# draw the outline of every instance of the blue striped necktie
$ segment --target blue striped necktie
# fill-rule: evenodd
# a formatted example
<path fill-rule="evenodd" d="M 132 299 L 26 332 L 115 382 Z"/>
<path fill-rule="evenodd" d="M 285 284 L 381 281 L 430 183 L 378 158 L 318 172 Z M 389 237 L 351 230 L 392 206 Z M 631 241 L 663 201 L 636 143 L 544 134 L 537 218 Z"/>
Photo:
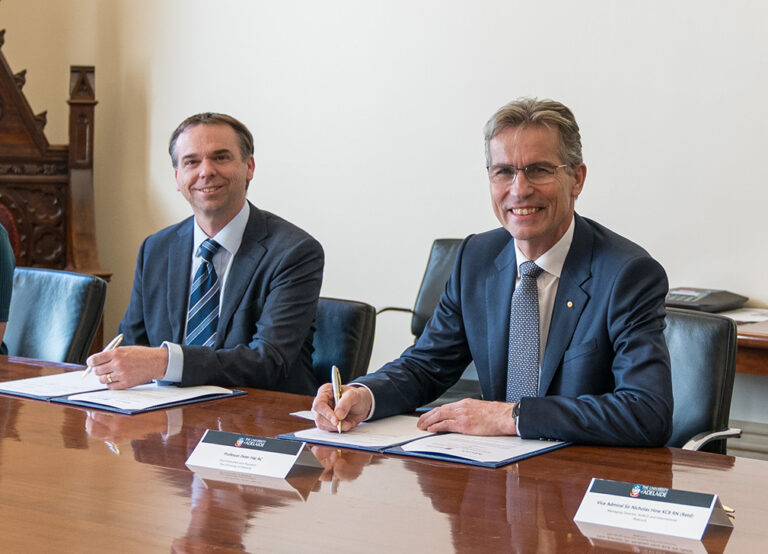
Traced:
<path fill-rule="evenodd" d="M 517 402 L 523 397 L 535 397 L 538 393 L 540 339 L 539 334 L 539 305 L 537 279 L 543 270 L 531 260 L 520 265 L 521 280 L 512 295 L 510 321 L 506 402 Z"/>
<path fill-rule="evenodd" d="M 213 265 L 212 260 L 220 245 L 212 239 L 207 239 L 199 246 L 196 256 L 202 257 L 202 261 L 196 273 L 192 284 L 187 319 L 187 328 L 185 344 L 190 345 L 213 346 L 216 338 L 216 330 L 219 318 L 219 280 Z"/>

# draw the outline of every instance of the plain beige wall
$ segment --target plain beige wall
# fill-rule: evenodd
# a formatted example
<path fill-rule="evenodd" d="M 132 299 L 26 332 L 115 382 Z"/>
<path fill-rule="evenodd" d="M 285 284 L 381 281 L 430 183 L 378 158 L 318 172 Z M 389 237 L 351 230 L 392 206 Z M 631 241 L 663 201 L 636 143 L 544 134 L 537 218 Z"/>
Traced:
<path fill-rule="evenodd" d="M 249 200 L 299 224 L 320 239 L 327 253 L 323 295 L 362 299 L 376 305 L 412 305 L 432 238 L 461 236 L 494 227 L 483 166 L 481 125 L 505 101 L 523 95 L 557 98 L 572 107 L 581 125 L 589 177 L 576 209 L 642 244 L 665 265 L 672 285 L 723 287 L 748 295 L 757 307 L 768 304 L 768 259 L 763 254 L 768 194 L 763 163 L 768 144 L 764 127 L 768 120 L 767 3 L 683 0 L 634 3 L 615 1 L 370 1 L 130 0 L 1 0 L 0 25 L 7 29 L 4 52 L 14 71 L 28 69 L 25 91 L 34 111 L 48 110 L 47 134 L 52 143 L 66 142 L 68 66 L 96 65 L 96 217 L 101 263 L 114 272 L 106 310 L 106 335 L 113 335 L 128 301 L 136 252 L 143 237 L 191 213 L 176 190 L 166 149 L 168 136 L 178 122 L 191 113 L 209 110 L 231 113 L 249 125 L 255 134 L 257 168 Z M 405 316 L 380 317 L 373 367 L 396 353 L 410 340 Z M 766 391 L 765 379 L 749 384 Z"/>

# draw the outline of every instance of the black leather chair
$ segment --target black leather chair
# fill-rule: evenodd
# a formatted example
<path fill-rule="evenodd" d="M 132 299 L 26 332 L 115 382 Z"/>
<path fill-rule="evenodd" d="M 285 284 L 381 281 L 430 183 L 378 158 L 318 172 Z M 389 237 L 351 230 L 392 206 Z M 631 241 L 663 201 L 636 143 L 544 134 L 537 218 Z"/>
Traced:
<path fill-rule="evenodd" d="M 415 340 L 420 336 L 438 304 L 452 270 L 459 247 L 462 239 L 436 239 L 432 245 L 426 269 L 418 292 L 414 308 L 394 307 L 386 307 L 378 310 L 376 315 L 389 311 L 403 312 L 412 314 L 411 321 L 411 330 Z"/>
<path fill-rule="evenodd" d="M 674 402 L 673 433 L 667 445 L 692 450 L 700 450 L 726 454 L 726 438 L 735 438 L 741 436 L 741 429 L 729 429 L 729 416 L 735 373 L 735 363 L 737 344 L 737 324 L 731 319 L 720 315 L 683 309 L 667 308 L 665 336 L 670 353 Z"/>
<path fill-rule="evenodd" d="M 106 296 L 106 282 L 98 277 L 65 271 L 36 268 L 17 267 L 14 272 L 13 291 L 8 322 L 4 339 L 9 355 L 27 357 L 56 362 L 79 363 L 84 362 L 99 324 Z"/>
<path fill-rule="evenodd" d="M 420 336 L 438 304 L 446 283 L 452 271 L 457 253 L 462 239 L 436 239 L 432 245 L 427 265 L 417 296 L 414 308 L 386 307 L 378 310 L 377 315 L 389 311 L 403 312 L 412 314 L 411 321 L 411 331 L 414 336 L 414 341 Z M 459 381 L 434 402 L 421 408 L 424 411 L 446 403 L 457 401 L 463 398 L 481 398 L 482 396 L 478 379 L 474 364 L 470 363 Z"/>
<path fill-rule="evenodd" d="M 371 354 L 375 330 L 375 308 L 367 303 L 348 300 L 320 297 L 315 322 L 316 329 L 313 341 L 313 371 L 320 384 L 331 381 L 331 366 L 336 365 L 340 371 L 342 382 L 346 383 L 366 373 Z"/>

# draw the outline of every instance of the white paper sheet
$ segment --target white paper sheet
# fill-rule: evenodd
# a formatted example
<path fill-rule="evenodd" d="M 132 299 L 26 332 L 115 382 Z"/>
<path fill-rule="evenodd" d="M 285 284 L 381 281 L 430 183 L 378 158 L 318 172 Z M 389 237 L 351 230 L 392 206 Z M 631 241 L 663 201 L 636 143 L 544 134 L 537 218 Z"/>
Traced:
<path fill-rule="evenodd" d="M 153 383 L 122 390 L 105 390 L 69 396 L 69 400 L 80 401 L 109 406 L 125 410 L 141 410 L 156 406 L 173 403 L 209 395 L 224 394 L 232 394 L 231 390 L 215 386 L 178 387 L 172 386 L 161 386 Z"/>
<path fill-rule="evenodd" d="M 741 308 L 734 310 L 719 312 L 718 315 L 722 315 L 733 319 L 739 323 L 753 323 L 757 322 L 768 321 L 768 309 L 752 308 Z"/>
<path fill-rule="evenodd" d="M 8 392 L 42 398 L 49 398 L 106 389 L 106 385 L 100 383 L 98 377 L 92 372 L 83 380 L 83 371 L 72 371 L 52 375 L 36 377 L 4 382 L 0 383 L 0 392 Z"/>
<path fill-rule="evenodd" d="M 342 433 L 324 431 L 314 428 L 294 433 L 297 438 L 310 442 L 323 442 L 337 445 L 367 448 L 384 448 L 422 437 L 429 436 L 429 432 L 420 430 L 415 426 L 419 418 L 411 416 L 399 415 L 375 421 L 362 423 L 350 431 Z"/>
<path fill-rule="evenodd" d="M 516 436 L 479 436 L 448 433 L 423 438 L 401 446 L 404 451 L 411 452 L 419 452 L 440 454 L 473 460 L 480 462 L 497 462 L 551 448 L 562 443 L 561 441 L 526 440 Z"/>

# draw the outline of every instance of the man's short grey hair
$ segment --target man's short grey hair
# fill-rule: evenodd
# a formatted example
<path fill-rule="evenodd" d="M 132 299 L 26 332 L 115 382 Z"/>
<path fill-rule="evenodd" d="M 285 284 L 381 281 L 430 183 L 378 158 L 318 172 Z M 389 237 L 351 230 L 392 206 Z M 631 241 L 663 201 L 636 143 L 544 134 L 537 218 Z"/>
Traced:
<path fill-rule="evenodd" d="M 175 129 L 170 138 L 169 145 L 169 153 L 171 157 L 173 166 L 176 170 L 178 164 L 178 160 L 176 154 L 176 145 L 178 138 L 187 128 L 199 125 L 228 125 L 234 130 L 238 137 L 242 159 L 247 160 L 254 152 L 254 143 L 252 134 L 246 126 L 234 117 L 224 114 L 208 112 L 193 115 L 187 118 Z"/>
<path fill-rule="evenodd" d="M 507 128 L 516 128 L 520 129 L 530 126 L 543 126 L 549 128 L 556 128 L 559 132 L 559 152 L 562 163 L 568 164 L 569 171 L 575 166 L 582 163 L 582 148 L 579 127 L 571 110 L 560 102 L 546 99 L 541 100 L 534 98 L 519 98 L 500 108 L 490 119 L 486 124 L 484 128 L 486 167 L 490 168 L 491 162 L 489 148 L 490 140 Z"/>

